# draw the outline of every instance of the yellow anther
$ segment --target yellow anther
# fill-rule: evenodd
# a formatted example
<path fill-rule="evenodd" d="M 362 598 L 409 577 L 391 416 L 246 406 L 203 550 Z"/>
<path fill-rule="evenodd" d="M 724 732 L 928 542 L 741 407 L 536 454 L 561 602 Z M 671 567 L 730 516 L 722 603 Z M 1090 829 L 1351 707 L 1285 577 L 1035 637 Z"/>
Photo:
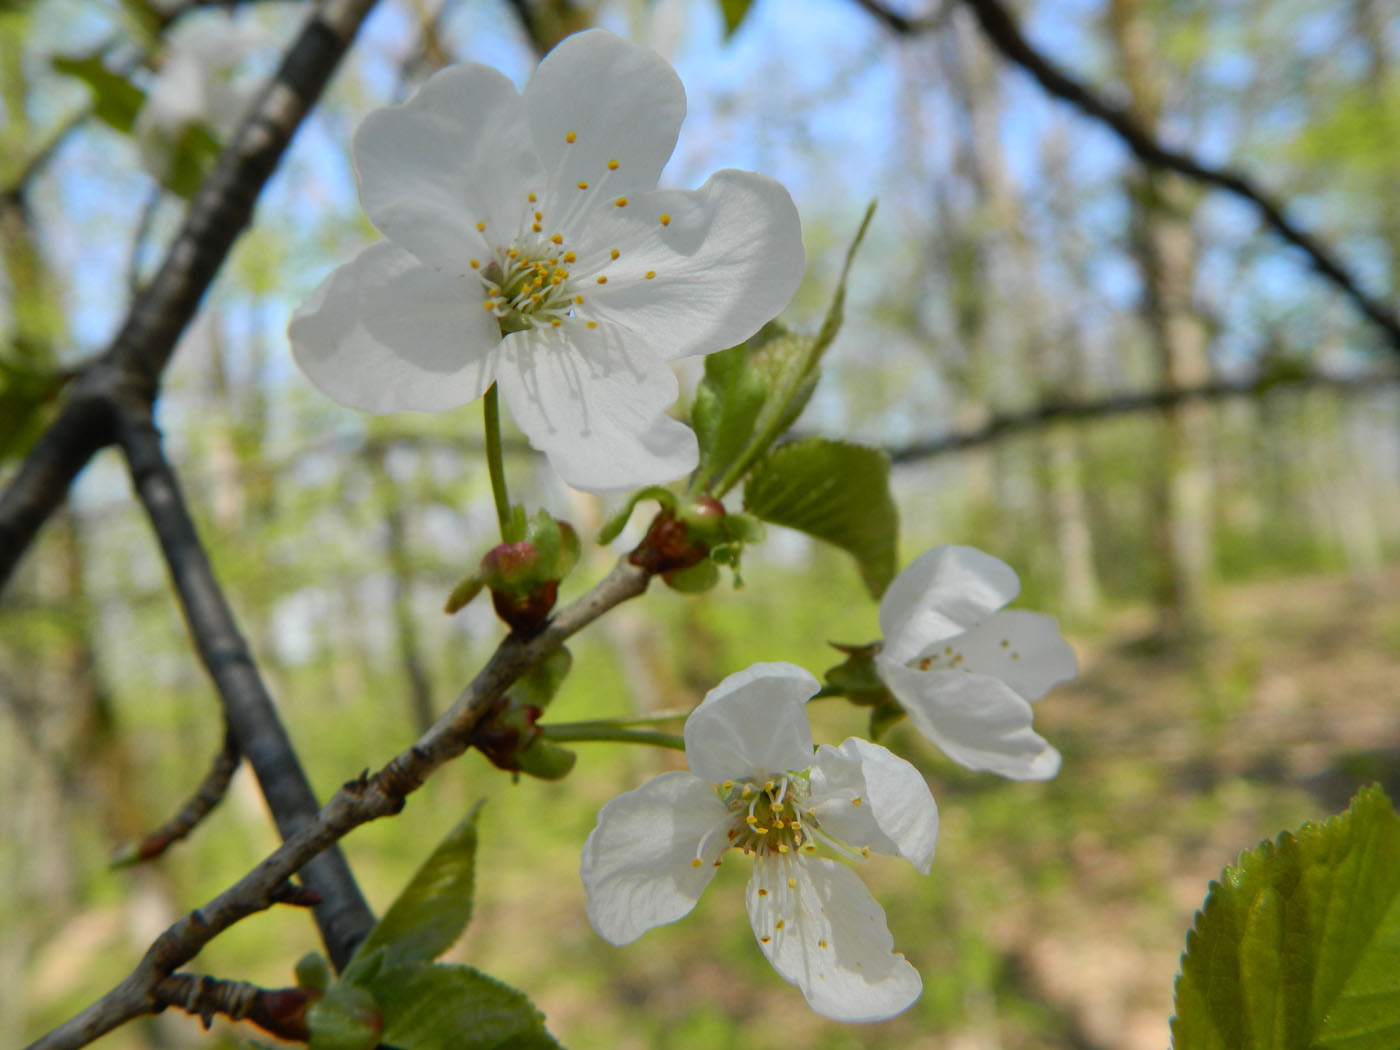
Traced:
<path fill-rule="evenodd" d="M 615 260 L 620 257 L 620 251 L 615 248 L 611 250 L 610 255 L 611 259 Z"/>
<path fill-rule="evenodd" d="M 609 170 L 617 170 L 620 165 L 619 161 L 616 159 L 609 159 L 607 166 Z"/>
<path fill-rule="evenodd" d="M 692 862 L 692 867 L 701 867 L 703 864 L 702 858 L 696 857 Z"/>
<path fill-rule="evenodd" d="M 824 948 L 828 947 L 828 943 L 825 939 L 821 939 L 818 943 L 819 948 Z"/>
<path fill-rule="evenodd" d="M 786 844 L 779 844 L 777 848 L 779 853 L 785 854 L 791 851 Z"/>
<path fill-rule="evenodd" d="M 584 297 L 581 295 L 576 295 L 574 298 L 574 302 L 579 305 L 582 305 L 584 302 Z"/>
<path fill-rule="evenodd" d="M 760 938 L 761 943 L 765 944 L 770 943 L 772 937 L 765 935 Z"/>
<path fill-rule="evenodd" d="M 481 266 L 479 260 L 473 258 L 470 261 L 470 265 L 472 269 L 477 269 Z"/>
<path fill-rule="evenodd" d="M 628 202 L 626 197 L 619 197 L 614 202 L 617 207 L 625 207 Z"/>
<path fill-rule="evenodd" d="M 852 805 L 856 806 L 861 805 L 863 801 L 861 797 L 857 796 L 852 799 Z"/>
<path fill-rule="evenodd" d="M 476 228 L 478 232 L 484 232 L 486 228 L 486 224 L 484 221 L 480 221 L 476 224 Z"/>
<path fill-rule="evenodd" d="M 1020 654 L 1014 651 L 1011 655 L 1011 660 L 1020 660 Z"/>
<path fill-rule="evenodd" d="M 669 213 L 662 213 L 659 218 L 661 225 L 668 227 L 671 221 L 671 217 Z"/>
<path fill-rule="evenodd" d="M 758 895 L 762 897 L 768 895 L 768 890 L 765 888 L 760 888 L 758 891 Z"/>
<path fill-rule="evenodd" d="M 538 222 L 532 223 L 532 231 L 537 233 L 542 232 L 542 225 Z"/>
<path fill-rule="evenodd" d="M 754 814 L 750 814 L 745 817 L 746 822 L 752 826 L 757 824 L 758 819 Z"/>
<path fill-rule="evenodd" d="M 566 263 L 572 263 L 576 261 L 577 257 L 575 253 L 571 251 L 568 251 L 562 257 L 562 261 Z"/>
<path fill-rule="evenodd" d="M 801 821 L 796 819 L 788 821 L 789 828 L 793 830 L 799 830 L 802 826 Z"/>
<path fill-rule="evenodd" d="M 868 858 L 870 855 L 870 847 L 862 847 L 861 851 L 861 856 L 864 858 Z"/>
<path fill-rule="evenodd" d="M 494 301 L 490 299 L 483 301 L 483 309 L 489 311 L 494 310 Z"/>
<path fill-rule="evenodd" d="M 741 798 L 746 799 L 750 798 L 754 792 L 751 785 L 746 783 L 743 787 L 741 793 Z"/>
<path fill-rule="evenodd" d="M 779 919 L 775 924 L 775 930 L 780 930 L 784 928 L 785 920 Z"/>
<path fill-rule="evenodd" d="M 734 784 L 734 780 L 727 780 L 722 783 L 721 787 L 725 790 L 728 790 L 732 788 Z"/>
<path fill-rule="evenodd" d="M 765 792 L 772 792 L 775 788 L 775 782 L 770 779 L 765 782 L 764 788 Z"/>
<path fill-rule="evenodd" d="M 542 221 L 543 213 L 539 211 L 535 211 L 533 214 L 536 221 Z"/>
<path fill-rule="evenodd" d="M 596 329 L 597 325 L 597 321 L 593 321 L 589 320 L 591 321 L 586 322 L 586 327 L 589 329 Z"/>
<path fill-rule="evenodd" d="M 951 656 L 954 651 L 952 647 L 948 645 L 944 651 L 945 655 Z"/>
<path fill-rule="evenodd" d="M 563 239 L 561 233 L 554 233 L 550 238 L 551 242 L 557 245 L 562 244 Z"/>
<path fill-rule="evenodd" d="M 553 318 L 550 323 L 552 327 L 558 327 L 562 325 L 562 321 L 557 318 Z"/>
<path fill-rule="evenodd" d="M 758 835 L 764 835 L 769 834 L 770 828 L 756 825 L 752 828 Z"/>
<path fill-rule="evenodd" d="M 573 131 L 569 131 L 565 137 L 566 142 L 572 144 L 577 140 L 577 134 Z"/>
<path fill-rule="evenodd" d="M 797 880 L 793 877 L 789 877 L 787 882 L 789 889 L 797 889 Z"/>
<path fill-rule="evenodd" d="M 608 279 L 605 275 L 601 275 L 597 277 L 596 282 L 600 285 L 607 284 Z"/>
<path fill-rule="evenodd" d="M 920 669 L 926 671 L 930 669 L 933 661 L 931 657 L 926 657 L 919 661 Z"/>
<path fill-rule="evenodd" d="M 1008 639 L 1003 639 L 1000 644 L 1002 648 L 1009 648 L 1010 643 Z"/>
<path fill-rule="evenodd" d="M 647 271 L 645 275 L 645 279 L 649 280 L 654 279 L 656 275 L 656 271 Z"/>
<path fill-rule="evenodd" d="M 513 248 L 508 250 L 507 255 L 509 259 L 513 260 L 517 258 L 519 253 L 516 249 Z"/>
<path fill-rule="evenodd" d="M 586 181 L 581 181 L 577 183 L 577 188 L 580 190 L 585 190 L 589 188 L 589 183 Z"/>
<path fill-rule="evenodd" d="M 532 190 L 528 195 L 528 200 L 531 204 L 537 202 L 537 196 Z"/>

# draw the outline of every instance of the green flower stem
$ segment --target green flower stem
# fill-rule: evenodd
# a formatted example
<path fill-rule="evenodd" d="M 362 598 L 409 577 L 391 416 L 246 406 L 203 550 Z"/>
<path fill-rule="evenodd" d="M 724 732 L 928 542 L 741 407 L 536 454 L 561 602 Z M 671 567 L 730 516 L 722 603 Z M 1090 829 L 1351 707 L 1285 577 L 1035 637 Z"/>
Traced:
<path fill-rule="evenodd" d="M 567 723 L 538 726 L 544 738 L 554 742 L 568 743 L 600 741 L 642 744 L 684 751 L 685 746 L 683 738 L 679 735 L 652 731 L 630 729 L 600 724 Z"/>
<path fill-rule="evenodd" d="M 514 541 L 511 535 L 511 514 L 504 470 L 497 387 L 493 382 L 483 397 L 484 426 L 487 463 L 502 541 L 508 543 Z"/>
<path fill-rule="evenodd" d="M 559 726 L 598 728 L 619 728 L 655 725 L 682 720 L 688 717 L 691 709 L 660 712 L 646 716 L 585 720 L 567 723 L 554 723 Z"/>

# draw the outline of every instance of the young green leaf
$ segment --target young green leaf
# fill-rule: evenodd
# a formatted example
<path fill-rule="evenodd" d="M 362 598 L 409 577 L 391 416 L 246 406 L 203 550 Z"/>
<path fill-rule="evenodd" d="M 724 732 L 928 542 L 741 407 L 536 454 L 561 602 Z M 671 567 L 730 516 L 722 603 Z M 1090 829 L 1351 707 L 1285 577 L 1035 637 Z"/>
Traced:
<path fill-rule="evenodd" d="M 676 496 L 672 491 L 660 486 L 648 486 L 633 494 L 628 500 L 601 529 L 595 541 L 602 545 L 609 544 L 621 534 L 637 504 L 644 500 L 656 500 L 665 510 L 674 511 L 676 507 Z"/>
<path fill-rule="evenodd" d="M 525 995 L 471 968 L 455 965 L 417 963 L 388 967 L 375 978 L 371 988 L 384 1013 L 383 1043 L 404 1050 L 559 1050 L 559 1044 L 545 1031 L 543 1016 Z"/>
<path fill-rule="evenodd" d="M 828 439 L 810 438 L 779 447 L 755 469 L 747 482 L 744 495 L 748 511 L 767 522 L 794 528 L 844 549 L 855 558 L 868 590 L 878 598 L 895 574 L 898 515 L 889 487 L 889 460 L 884 451 Z"/>
<path fill-rule="evenodd" d="M 1345 813 L 1260 844 L 1215 881 L 1190 933 L 1176 986 L 1176 1013 L 1171 1022 L 1174 1050 L 1391 1050 L 1400 1044 L 1400 820 L 1379 786 L 1361 790 Z"/>
<path fill-rule="evenodd" d="M 57 72 L 75 77 L 88 85 L 93 94 L 94 114 L 102 121 L 123 134 L 130 134 L 137 114 L 145 101 L 145 93 L 122 75 L 105 68 L 100 50 L 84 56 L 55 56 L 50 62 Z"/>
<path fill-rule="evenodd" d="M 445 952 L 460 936 L 471 918 L 474 883 L 474 865 L 477 842 L 476 822 L 481 806 L 479 802 L 442 841 L 415 874 L 357 951 L 355 960 L 363 959 L 382 949 L 385 966 L 415 961 L 428 962 Z"/>
<path fill-rule="evenodd" d="M 768 394 L 766 379 L 751 360 L 752 344 L 769 337 L 778 327 L 774 321 L 745 343 L 705 357 L 705 376 L 698 386 L 691 410 L 691 420 L 700 448 L 700 462 L 694 491 L 702 491 L 708 482 L 725 473 L 739 457 L 753 433 L 755 422 Z"/>
<path fill-rule="evenodd" d="M 724 19 L 725 27 L 725 38 L 727 39 L 735 33 L 748 13 L 752 5 L 752 0 L 719 0 L 719 6 Z"/>

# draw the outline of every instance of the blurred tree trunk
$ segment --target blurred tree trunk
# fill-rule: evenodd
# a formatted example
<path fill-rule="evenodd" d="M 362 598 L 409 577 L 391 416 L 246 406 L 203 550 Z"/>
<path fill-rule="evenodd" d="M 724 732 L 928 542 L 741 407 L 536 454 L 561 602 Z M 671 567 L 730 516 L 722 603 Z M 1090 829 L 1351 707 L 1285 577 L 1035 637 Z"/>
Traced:
<path fill-rule="evenodd" d="M 1156 470 L 1149 480 L 1154 490 L 1158 568 L 1157 595 L 1163 632 L 1170 637 L 1198 638 L 1206 627 L 1206 601 L 1211 561 L 1210 518 L 1211 484 L 1208 462 L 1210 421 L 1209 406 L 1199 403 L 1174 406 L 1163 412 L 1163 448 Z M 1198 243 L 1191 223 L 1194 206 L 1192 191 L 1180 178 L 1147 171 L 1133 177 L 1130 189 L 1133 211 L 1133 248 L 1143 279 L 1146 321 L 1159 358 L 1162 383 L 1169 388 L 1191 387 L 1208 381 L 1207 331 L 1192 302 Z M 1162 115 L 1164 90 L 1154 30 L 1141 0 L 1109 0 L 1108 23 L 1135 118 L 1148 129 L 1156 127 Z"/>

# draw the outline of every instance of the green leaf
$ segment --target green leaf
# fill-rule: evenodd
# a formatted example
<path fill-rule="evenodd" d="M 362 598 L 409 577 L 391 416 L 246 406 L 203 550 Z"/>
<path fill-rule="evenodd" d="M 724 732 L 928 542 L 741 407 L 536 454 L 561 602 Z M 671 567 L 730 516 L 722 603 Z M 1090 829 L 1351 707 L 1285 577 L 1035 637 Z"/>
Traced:
<path fill-rule="evenodd" d="M 311 1034 L 309 1044 L 310 1050 L 371 1050 L 379 1044 L 382 1022 L 380 1007 L 370 991 L 347 980 L 334 983 L 322 998 L 315 1003 L 307 1013 L 307 1021 Z"/>
<path fill-rule="evenodd" d="M 1190 933 L 1176 987 L 1176 1013 L 1171 1022 L 1174 1050 L 1391 1050 L 1400 1045 L 1400 820 L 1382 790 L 1374 785 L 1359 792 L 1345 813 L 1260 844 L 1215 881 Z"/>
<path fill-rule="evenodd" d="M 692 413 L 702 451 L 701 468 L 696 478 L 719 497 L 731 489 L 794 423 L 810 399 L 820 375 L 818 364 L 843 324 L 845 288 L 853 260 L 876 209 L 872 201 L 849 248 L 824 322 L 815 337 L 791 333 L 778 322 L 771 322 L 743 345 L 723 355 L 738 353 L 743 364 L 730 359 L 719 364 L 728 385 L 706 393 L 702 382 Z M 708 446 L 701 430 L 714 429 Z M 707 360 L 706 381 L 710 379 L 710 362 L 716 355 Z M 761 402 L 757 402 L 756 392 L 760 387 L 764 390 Z"/>
<path fill-rule="evenodd" d="M 725 22 L 725 36 L 726 40 L 735 33 L 748 13 L 752 5 L 752 0 L 719 0 L 719 6 Z"/>
<path fill-rule="evenodd" d="M 755 469 L 745 488 L 746 509 L 765 521 L 794 528 L 844 549 L 855 558 L 868 590 L 878 598 L 895 574 L 898 515 L 889 487 L 889 458 L 882 450 L 821 438 L 810 438 L 779 447 Z"/>
<path fill-rule="evenodd" d="M 170 163 L 163 184 L 170 190 L 185 199 L 193 197 L 203 183 L 205 177 L 218 158 L 221 146 L 211 131 L 204 124 L 193 124 L 183 130 L 173 148 Z"/>
<path fill-rule="evenodd" d="M 54 56 L 50 62 L 57 72 L 80 79 L 92 89 L 94 101 L 94 114 L 102 121 L 123 134 L 130 134 L 137 114 L 146 100 L 144 92 L 121 75 L 106 68 L 100 51 L 84 56 Z"/>
<path fill-rule="evenodd" d="M 477 838 L 476 822 L 482 803 L 477 803 L 460 823 L 447 835 L 423 864 L 356 952 L 355 960 L 367 958 L 382 948 L 384 965 L 431 960 L 445 952 L 460 936 L 471 918 Z"/>
<path fill-rule="evenodd" d="M 385 968 L 370 986 L 384 1013 L 383 1043 L 404 1050 L 559 1050 L 559 1045 L 544 1028 L 542 1015 L 525 995 L 468 967 L 442 964 L 426 965 L 419 963 Z"/>

